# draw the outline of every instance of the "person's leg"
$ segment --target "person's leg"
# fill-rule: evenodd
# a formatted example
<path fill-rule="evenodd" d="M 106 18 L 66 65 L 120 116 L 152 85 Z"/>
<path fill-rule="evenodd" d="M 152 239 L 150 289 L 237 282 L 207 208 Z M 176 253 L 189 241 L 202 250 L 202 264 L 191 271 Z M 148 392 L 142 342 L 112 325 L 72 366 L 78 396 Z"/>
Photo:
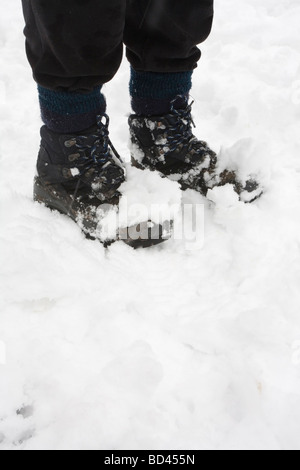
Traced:
<path fill-rule="evenodd" d="M 118 188 L 125 180 L 123 167 L 109 140 L 108 121 L 105 99 L 101 92 L 102 85 L 113 77 L 121 62 L 123 47 L 123 30 L 125 18 L 124 0 L 110 0 L 109 2 L 96 0 L 22 0 L 26 25 L 25 30 L 27 55 L 38 85 L 42 119 L 45 125 L 41 129 L 41 144 L 37 164 L 37 173 L 34 186 L 34 199 L 69 216 L 78 223 L 87 236 L 97 238 L 101 224 L 101 218 L 97 211 L 102 204 L 118 204 L 119 197 Z"/>
<path fill-rule="evenodd" d="M 206 196 L 209 189 L 230 183 L 243 201 L 252 201 L 262 193 L 255 180 L 241 181 L 235 171 L 231 169 L 219 173 L 217 156 L 204 141 L 200 141 L 193 135 L 192 126 L 191 106 L 188 102 L 192 81 L 192 74 L 200 58 L 201 54 L 197 46 L 207 38 L 211 30 L 213 19 L 213 0 L 128 0 L 124 38 L 127 46 L 127 55 L 132 67 L 130 89 L 134 114 L 129 119 L 132 147 L 132 163 L 140 168 L 154 170 L 179 182 L 183 189 L 193 189 Z"/>
<path fill-rule="evenodd" d="M 138 114 L 161 114 L 170 110 L 170 103 L 179 95 L 186 97 L 191 89 L 193 71 L 196 67 L 201 54 L 197 46 L 207 38 L 211 30 L 213 19 L 213 0 L 128 0 L 127 4 L 124 40 L 127 46 L 127 55 L 132 67 L 130 86 L 133 111 Z"/>
<path fill-rule="evenodd" d="M 105 101 L 100 88 L 113 77 L 121 63 L 123 48 L 123 32 L 125 20 L 126 0 L 23 0 L 23 6 L 26 23 L 27 53 L 35 78 L 38 83 L 42 118 L 45 124 L 41 130 L 41 142 L 34 188 L 34 199 L 52 209 L 58 210 L 75 220 L 88 237 L 103 240 L 103 219 L 112 205 L 117 206 L 121 196 L 119 188 L 126 178 L 123 165 L 109 139 L 108 118 L 105 114 Z M 115 238 L 121 235 L 125 242 L 135 247 L 153 245 L 162 241 L 163 228 L 156 225 L 156 231 L 150 229 L 148 220 L 143 224 L 139 224 L 140 230 L 133 230 L 134 235 L 140 233 L 145 239 L 131 238 L 124 228 L 120 233 L 115 233 Z M 112 220 L 116 213 L 116 207 L 113 211 Z"/>
<path fill-rule="evenodd" d="M 33 70 L 34 77 L 38 84 L 42 118 L 47 127 L 57 132 L 73 132 L 80 131 L 96 123 L 97 115 L 105 113 L 105 100 L 101 92 L 101 86 L 112 78 L 118 69 L 122 58 L 123 46 L 123 33 L 125 18 L 125 0 L 102 1 L 98 0 L 22 0 L 26 25 L 25 30 L 27 55 Z"/>

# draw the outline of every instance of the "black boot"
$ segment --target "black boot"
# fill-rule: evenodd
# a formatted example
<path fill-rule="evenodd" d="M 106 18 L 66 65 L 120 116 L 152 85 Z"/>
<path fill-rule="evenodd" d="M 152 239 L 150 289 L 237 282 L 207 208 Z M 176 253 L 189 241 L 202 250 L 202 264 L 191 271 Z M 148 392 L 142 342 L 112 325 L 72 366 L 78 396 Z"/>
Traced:
<path fill-rule="evenodd" d="M 117 210 L 120 197 L 119 188 L 125 180 L 125 171 L 121 159 L 114 148 L 109 138 L 109 117 L 105 116 L 99 116 L 97 125 L 79 134 L 67 135 L 54 133 L 45 126 L 41 130 L 41 144 L 37 166 L 37 175 L 34 186 L 34 199 L 50 208 L 58 211 L 68 216 L 76 222 L 88 238 L 97 239 L 107 244 L 116 240 L 103 240 L 102 221 L 110 210 Z M 162 237 L 163 229 L 146 221 L 140 225 L 139 230 L 131 230 L 135 235 L 135 240 L 129 237 L 130 230 L 124 229 L 116 235 L 116 239 L 120 238 L 126 243 L 134 247 L 154 245 L 163 241 Z M 140 237 L 136 234 L 140 232 Z"/>
<path fill-rule="evenodd" d="M 160 172 L 164 176 L 179 182 L 183 190 L 192 189 L 197 191 L 206 196 L 209 189 L 231 183 L 243 202 L 252 202 L 263 193 L 256 180 L 250 179 L 243 184 L 233 170 L 218 171 L 218 161 L 216 153 L 209 148 L 206 142 L 200 141 L 193 135 L 192 128 L 193 122 L 191 114 L 191 106 L 186 101 L 186 107 L 182 109 L 172 109 L 169 114 L 162 116 L 145 116 L 131 115 L 129 120 L 132 148 L 132 164 L 141 169 L 147 169 Z"/>

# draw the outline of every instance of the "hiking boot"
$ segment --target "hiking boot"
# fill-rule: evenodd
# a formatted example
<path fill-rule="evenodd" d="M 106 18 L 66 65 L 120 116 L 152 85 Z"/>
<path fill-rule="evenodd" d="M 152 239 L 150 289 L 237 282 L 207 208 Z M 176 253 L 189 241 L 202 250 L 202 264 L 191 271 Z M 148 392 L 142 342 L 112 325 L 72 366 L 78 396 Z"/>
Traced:
<path fill-rule="evenodd" d="M 251 178 L 243 183 L 234 170 L 218 171 L 218 161 L 216 153 L 210 149 L 207 143 L 199 140 L 193 135 L 192 126 L 196 127 L 191 116 L 192 103 L 189 106 L 186 100 L 186 106 L 181 109 L 175 109 L 173 104 L 170 113 L 163 116 L 148 116 L 130 115 L 129 122 L 131 141 L 132 164 L 138 168 L 157 171 L 163 176 L 178 182 L 183 190 L 192 189 L 207 197 L 208 190 L 218 186 L 224 186 L 230 183 L 243 202 L 252 202 L 263 193 L 255 179 Z"/>
<path fill-rule="evenodd" d="M 108 245 L 117 239 L 121 239 L 126 243 L 134 247 L 150 246 L 164 241 L 163 236 L 163 227 L 155 226 L 147 221 L 139 225 L 139 232 L 131 227 L 121 229 L 111 238 L 107 238 L 107 231 L 104 230 L 103 221 L 112 212 L 118 213 L 118 206 L 121 195 L 118 190 L 125 180 L 125 172 L 122 161 L 111 142 L 109 138 L 109 120 L 108 115 L 98 117 L 97 125 L 83 132 L 70 135 L 59 134 L 50 130 L 45 126 L 41 128 L 41 144 L 37 166 L 37 174 L 34 185 L 34 200 L 44 204 L 49 208 L 60 212 L 68 216 L 78 224 L 88 239 L 98 239 L 106 245 Z M 134 239 L 129 236 L 131 232 L 135 234 Z"/>

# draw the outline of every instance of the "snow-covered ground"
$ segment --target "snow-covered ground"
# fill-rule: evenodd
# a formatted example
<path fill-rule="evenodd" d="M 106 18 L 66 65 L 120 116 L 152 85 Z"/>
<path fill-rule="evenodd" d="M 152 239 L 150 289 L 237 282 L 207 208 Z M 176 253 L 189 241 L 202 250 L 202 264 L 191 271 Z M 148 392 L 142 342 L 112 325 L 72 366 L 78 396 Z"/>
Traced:
<path fill-rule="evenodd" d="M 300 96 L 300 6 L 298 0 L 217 0 L 213 34 L 203 47 L 203 59 L 194 78 L 194 113 L 198 136 L 205 139 L 226 158 L 240 163 L 243 169 L 260 172 L 265 188 L 265 196 L 252 206 L 234 202 L 221 191 L 214 194 L 215 206 L 191 192 L 185 195 L 186 201 L 205 205 L 205 244 L 200 250 L 186 251 L 184 242 L 172 241 L 159 248 L 135 252 L 120 242 L 106 250 L 98 243 L 85 240 L 79 230 L 71 221 L 32 202 L 32 183 L 39 140 L 39 113 L 35 87 L 24 53 L 20 1 L 0 1 L 0 163 L 1 237 L 0 364 L 0 449 L 300 449 Z M 126 116 L 130 112 L 127 94 L 128 66 L 124 61 L 119 74 L 105 89 L 112 121 L 111 134 L 120 151 L 128 157 Z"/>

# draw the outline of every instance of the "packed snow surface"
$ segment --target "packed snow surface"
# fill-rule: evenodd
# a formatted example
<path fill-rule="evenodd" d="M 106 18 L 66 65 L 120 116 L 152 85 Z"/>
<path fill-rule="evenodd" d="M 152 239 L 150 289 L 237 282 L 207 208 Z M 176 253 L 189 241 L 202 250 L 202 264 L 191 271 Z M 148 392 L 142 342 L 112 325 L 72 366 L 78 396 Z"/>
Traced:
<path fill-rule="evenodd" d="M 298 0 L 217 0 L 214 31 L 203 47 L 203 58 L 194 77 L 194 119 L 197 125 L 196 134 L 221 154 L 224 164 L 240 168 L 241 174 L 258 174 L 265 188 L 265 195 L 251 206 L 240 203 L 230 187 L 210 191 L 210 202 L 190 191 L 184 194 L 183 203 L 205 205 L 204 243 L 196 249 L 188 249 L 184 241 L 172 240 L 159 247 L 143 251 L 135 251 L 120 242 L 105 250 L 99 243 L 86 240 L 71 220 L 32 202 L 32 184 L 39 141 L 39 112 L 35 86 L 24 54 L 23 23 L 20 2 L 0 0 L 0 141 L 1 259 L 0 342 L 0 449 L 300 449 L 300 127 L 300 6 Z M 105 89 L 111 118 L 111 139 L 125 159 L 129 159 L 127 118 L 130 108 L 127 96 L 128 65 L 125 60 L 118 75 Z M 157 175 L 139 173 L 129 168 L 127 188 L 130 202 L 148 202 L 152 193 L 155 204 L 178 201 L 178 183 L 159 183 Z"/>

